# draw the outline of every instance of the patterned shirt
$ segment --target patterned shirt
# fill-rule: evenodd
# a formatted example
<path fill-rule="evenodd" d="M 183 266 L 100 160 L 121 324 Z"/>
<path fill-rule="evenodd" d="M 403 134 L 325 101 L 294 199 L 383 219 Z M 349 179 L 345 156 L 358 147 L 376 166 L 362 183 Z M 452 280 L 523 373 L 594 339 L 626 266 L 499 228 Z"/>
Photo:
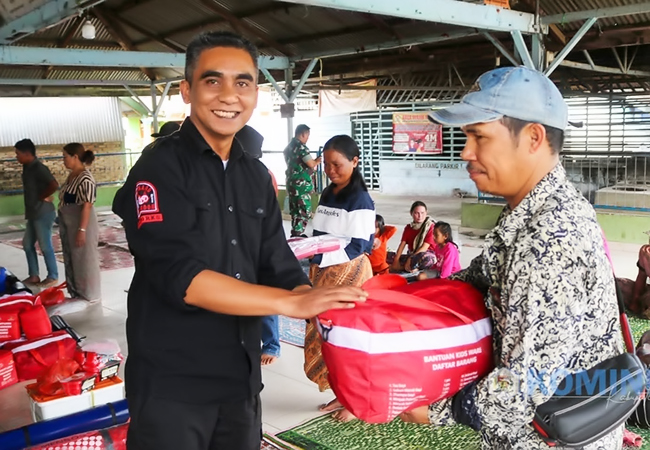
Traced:
<path fill-rule="evenodd" d="M 89 203 L 94 204 L 96 199 L 96 183 L 91 173 L 85 168 L 81 173 L 74 178 L 64 183 L 61 187 L 59 196 L 61 205 L 68 204 L 75 204 L 82 205 L 85 203 Z"/>
<path fill-rule="evenodd" d="M 308 192 L 313 190 L 312 172 L 310 168 L 306 165 L 305 160 L 311 159 L 311 155 L 307 146 L 294 137 L 285 149 L 284 152 L 285 161 L 287 166 L 286 173 L 286 180 L 287 184 L 304 186 Z"/>
<path fill-rule="evenodd" d="M 482 425 L 482 449 L 549 449 L 530 425 L 536 406 L 546 401 L 554 392 L 559 382 L 566 374 L 582 371 L 623 351 L 613 273 L 605 252 L 603 238 L 593 208 L 568 181 L 563 166 L 557 165 L 512 211 L 508 206 L 504 209 L 495 228 L 487 236 L 483 253 L 472 262 L 469 268 L 449 277 L 467 281 L 486 292 L 485 302 L 493 318 L 495 369 L 477 385 L 475 400 Z M 583 449 L 615 450 L 621 447 L 621 428 Z"/>

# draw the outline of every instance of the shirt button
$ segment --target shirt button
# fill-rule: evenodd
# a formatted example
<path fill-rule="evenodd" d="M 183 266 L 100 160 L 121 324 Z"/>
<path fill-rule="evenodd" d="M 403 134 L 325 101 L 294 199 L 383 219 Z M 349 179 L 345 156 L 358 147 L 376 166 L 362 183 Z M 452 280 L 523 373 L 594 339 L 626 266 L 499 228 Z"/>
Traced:
<path fill-rule="evenodd" d="M 236 279 L 240 279 L 241 278 L 241 274 L 240 273 L 236 273 L 235 276 Z"/>
<path fill-rule="evenodd" d="M 207 204 L 208 207 L 211 207 L 211 203 L 209 201 Z"/>
<path fill-rule="evenodd" d="M 256 210 L 257 214 L 263 214 L 264 210 L 261 208 L 259 208 Z"/>
<path fill-rule="evenodd" d="M 236 239 L 232 239 L 231 242 L 232 245 L 235 246 L 237 245 L 237 241 Z"/>
<path fill-rule="evenodd" d="M 231 205 L 228 206 L 228 211 L 232 213 L 233 211 L 233 206 Z"/>

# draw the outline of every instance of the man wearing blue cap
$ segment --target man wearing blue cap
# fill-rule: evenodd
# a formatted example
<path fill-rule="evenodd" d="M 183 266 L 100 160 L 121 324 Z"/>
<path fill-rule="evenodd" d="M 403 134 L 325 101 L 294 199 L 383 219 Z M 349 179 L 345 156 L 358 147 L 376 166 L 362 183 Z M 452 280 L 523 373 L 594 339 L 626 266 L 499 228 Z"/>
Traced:
<path fill-rule="evenodd" d="M 441 425 L 461 423 L 480 430 L 483 450 L 512 449 L 529 450 L 550 448 L 531 426 L 536 407 L 548 400 L 565 374 L 580 372 L 622 352 L 622 345 L 613 273 L 605 251 L 603 237 L 592 206 L 570 183 L 559 160 L 569 110 L 556 86 L 544 74 L 522 67 L 498 68 L 481 76 L 474 88 L 460 103 L 430 114 L 431 121 L 462 128 L 468 139 L 461 154 L 470 176 L 480 191 L 504 197 L 507 202 L 495 228 L 487 235 L 483 253 L 472 261 L 471 266 L 450 278 L 469 282 L 485 293 L 485 303 L 493 318 L 495 369 L 484 378 L 468 385 L 453 398 L 403 414 L 403 420 Z M 622 425 L 583 450 L 615 450 L 622 447 Z"/>

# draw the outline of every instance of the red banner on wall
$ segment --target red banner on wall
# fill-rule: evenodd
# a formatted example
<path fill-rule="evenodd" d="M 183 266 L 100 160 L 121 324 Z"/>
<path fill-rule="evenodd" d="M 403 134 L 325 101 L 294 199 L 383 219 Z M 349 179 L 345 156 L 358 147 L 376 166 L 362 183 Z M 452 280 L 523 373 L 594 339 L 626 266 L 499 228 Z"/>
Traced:
<path fill-rule="evenodd" d="M 428 113 L 425 112 L 421 113 L 393 113 L 393 152 L 402 154 L 407 153 L 423 153 L 438 154 L 442 153 L 443 148 L 442 137 L 442 126 L 431 122 L 428 118 Z"/>

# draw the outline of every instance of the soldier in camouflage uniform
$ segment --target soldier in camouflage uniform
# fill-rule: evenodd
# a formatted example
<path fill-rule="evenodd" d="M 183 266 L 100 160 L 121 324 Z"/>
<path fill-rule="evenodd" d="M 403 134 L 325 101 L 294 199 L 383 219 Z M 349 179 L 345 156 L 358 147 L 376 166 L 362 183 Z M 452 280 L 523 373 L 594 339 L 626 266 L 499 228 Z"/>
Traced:
<path fill-rule="evenodd" d="M 294 137 L 284 151 L 285 162 L 287 166 L 286 175 L 286 188 L 289 201 L 289 206 L 291 218 L 291 237 L 304 235 L 307 224 L 311 216 L 311 194 L 315 188 L 312 176 L 313 170 L 321 163 L 321 158 L 313 159 L 306 144 L 310 135 L 310 129 L 307 125 L 301 124 L 296 127 Z"/>

